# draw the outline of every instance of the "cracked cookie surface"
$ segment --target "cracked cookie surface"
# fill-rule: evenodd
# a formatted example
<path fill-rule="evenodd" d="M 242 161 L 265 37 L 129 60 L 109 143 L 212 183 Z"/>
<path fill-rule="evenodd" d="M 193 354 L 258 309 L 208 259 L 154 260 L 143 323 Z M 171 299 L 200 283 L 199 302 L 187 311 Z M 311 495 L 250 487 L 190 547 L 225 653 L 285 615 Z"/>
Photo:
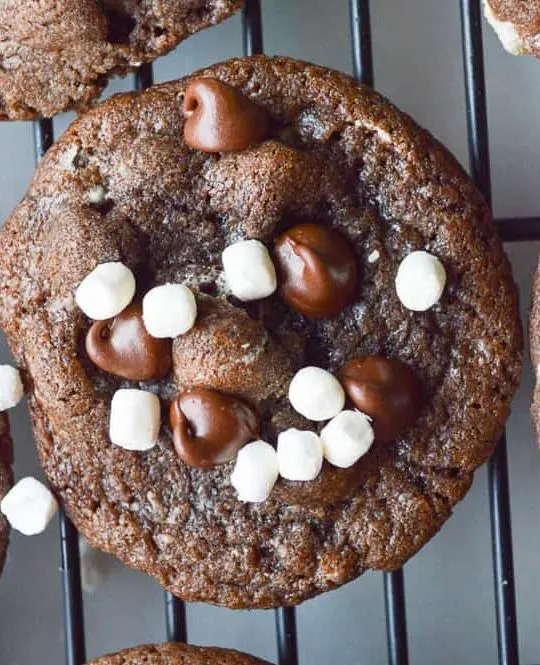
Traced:
<path fill-rule="evenodd" d="M 173 643 L 166 643 L 159 645 L 145 645 L 124 650 L 115 654 L 108 655 L 93 661 L 88 665 L 268 665 L 266 662 L 252 656 L 232 650 L 212 647 L 198 647 L 190 645 Z"/>
<path fill-rule="evenodd" d="M 218 64 L 191 77 L 142 92 L 116 96 L 77 121 L 45 157 L 27 195 L 7 223 L 0 240 L 0 318 L 16 357 L 33 379 L 30 406 L 40 457 L 48 478 L 76 524 L 94 546 L 113 553 L 128 564 L 154 575 L 164 586 L 180 597 L 238 607 L 267 607 L 296 603 L 349 581 L 369 568 L 391 570 L 400 566 L 437 532 L 470 486 L 473 471 L 489 457 L 506 420 L 520 376 L 522 340 L 515 284 L 488 208 L 458 163 L 434 138 L 378 94 L 337 72 L 288 59 L 259 56 Z M 156 284 L 184 281 L 196 292 L 200 315 L 194 329 L 173 341 L 173 373 L 149 387 L 165 401 L 194 384 L 240 393 L 258 404 L 264 438 L 270 442 L 285 428 L 316 429 L 293 410 L 287 399 L 287 385 L 300 366 L 315 365 L 334 372 L 356 355 L 384 355 L 410 364 L 423 387 L 423 409 L 406 435 L 389 444 L 376 444 L 349 470 L 325 465 L 316 481 L 301 483 L 280 479 L 265 503 L 239 503 L 229 480 L 233 462 L 207 470 L 186 466 L 174 452 L 170 431 L 164 427 L 157 447 L 142 455 L 112 446 L 107 431 L 111 395 L 119 388 L 137 385 L 100 372 L 84 355 L 84 339 L 90 323 L 73 301 L 76 287 L 96 264 L 120 260 L 134 271 L 141 294 Z M 277 294 L 258 302 L 241 304 L 225 292 L 221 272 L 221 253 L 228 244 L 249 236 L 270 245 L 282 230 L 306 221 L 331 226 L 349 240 L 361 271 L 355 303 L 333 320 L 309 320 L 287 307 Z M 225 155 L 203 153 L 188 147 L 183 139 L 182 97 L 189 81 L 206 75 L 225 81 L 265 108 L 272 118 L 272 136 L 257 147 Z M 443 262 L 448 278 L 441 302 L 424 313 L 405 310 L 395 292 L 395 276 L 402 258 L 414 250 L 428 250 Z"/>
<path fill-rule="evenodd" d="M 96 100 L 112 75 L 123 75 L 169 51 L 190 34 L 221 21 L 239 9 L 244 0 L 41 0 L 30 2 L 23 0 L 4 0 L 0 4 L 0 119 L 31 119 L 51 116 L 69 109 L 85 110 Z"/>

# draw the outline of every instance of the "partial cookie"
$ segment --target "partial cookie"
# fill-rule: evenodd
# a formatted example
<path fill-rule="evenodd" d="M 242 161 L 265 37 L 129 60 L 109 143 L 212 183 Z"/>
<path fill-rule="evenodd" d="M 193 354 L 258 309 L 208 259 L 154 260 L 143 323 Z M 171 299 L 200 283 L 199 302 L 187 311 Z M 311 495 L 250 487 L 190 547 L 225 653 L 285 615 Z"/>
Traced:
<path fill-rule="evenodd" d="M 540 58 L 540 4 L 535 0 L 484 0 L 485 16 L 496 32 L 506 50 L 513 55 L 522 55 L 529 54 Z"/>
<path fill-rule="evenodd" d="M 31 119 L 51 116 L 70 109 L 85 110 L 95 101 L 112 75 L 123 75 L 169 51 L 191 34 L 225 19 L 241 7 L 244 0 L 166 0 L 134 2 L 130 0 L 44 0 L 37 2 L 22 0 L 3 0 L 0 4 L 0 119 Z"/>
<path fill-rule="evenodd" d="M 145 645 L 124 650 L 115 654 L 108 655 L 93 661 L 87 665 L 268 665 L 268 663 L 252 656 L 231 650 L 213 647 L 198 647 L 190 645 L 175 643 L 166 643 L 159 645 Z"/>
<path fill-rule="evenodd" d="M 237 607 L 268 607 L 296 603 L 349 581 L 368 568 L 392 570 L 400 566 L 438 531 L 471 484 L 473 471 L 488 459 L 507 419 L 522 367 L 522 337 L 515 284 L 487 205 L 457 162 L 434 138 L 377 93 L 334 71 L 289 59 L 258 56 L 215 65 L 188 78 L 138 93 L 116 96 L 74 123 L 45 157 L 27 194 L 0 234 L 0 319 L 15 353 L 31 378 L 30 406 L 40 457 L 51 486 L 90 543 L 155 576 L 165 587 L 181 597 Z"/>
<path fill-rule="evenodd" d="M 529 325 L 530 347 L 531 357 L 535 374 L 536 384 L 535 386 L 534 399 L 531 409 L 531 415 L 536 431 L 538 441 L 540 446 L 540 261 L 539 261 L 534 282 L 532 293 L 532 305 Z"/>
<path fill-rule="evenodd" d="M 0 500 L 5 496 L 11 487 L 13 482 L 13 474 L 12 470 L 13 460 L 13 452 L 8 417 L 3 411 L 0 415 Z M 1 573 L 5 561 L 9 538 L 9 525 L 0 511 L 0 571 Z"/>

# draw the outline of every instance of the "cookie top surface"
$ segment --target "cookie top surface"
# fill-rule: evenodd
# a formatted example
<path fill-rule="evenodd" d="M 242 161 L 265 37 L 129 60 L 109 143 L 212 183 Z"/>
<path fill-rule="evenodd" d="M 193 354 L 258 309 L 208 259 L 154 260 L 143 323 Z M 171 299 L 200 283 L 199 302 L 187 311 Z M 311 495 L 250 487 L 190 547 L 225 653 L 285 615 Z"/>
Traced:
<path fill-rule="evenodd" d="M 143 0 L 137 3 L 130 0 L 43 0 L 29 3 L 24 0 L 4 0 L 0 6 L 0 119 L 29 119 L 52 116 L 68 109 L 85 109 L 98 97 L 112 75 L 124 74 L 170 50 L 192 33 L 219 22 L 240 8 L 244 0 Z"/>
<path fill-rule="evenodd" d="M 540 58 L 540 47 L 539 43 L 540 29 L 540 4 L 535 0 L 484 0 L 484 5 L 486 17 L 498 35 L 505 49 L 515 55 L 530 54 Z"/>
<path fill-rule="evenodd" d="M 227 649 L 208 647 L 197 647 L 190 645 L 171 643 L 167 643 L 160 645 L 144 645 L 139 647 L 127 649 L 115 654 L 108 655 L 93 661 L 88 665 L 268 665 L 266 662 L 249 655 Z"/>
<path fill-rule="evenodd" d="M 13 458 L 13 454 L 8 417 L 5 413 L 0 412 L 0 500 L 4 497 L 12 486 L 13 478 L 12 470 Z M 5 560 L 9 537 L 9 525 L 4 517 L 0 512 L 0 573 L 2 570 Z"/>
<path fill-rule="evenodd" d="M 44 159 L 27 195 L 5 226 L 0 243 L 0 317 L 15 355 L 34 380 L 30 402 L 40 457 L 49 480 L 79 528 L 93 544 L 156 576 L 164 586 L 180 596 L 238 607 L 266 607 L 297 602 L 348 581 L 368 568 L 389 570 L 400 566 L 438 530 L 470 486 L 474 469 L 488 458 L 505 423 L 520 376 L 522 339 L 515 288 L 508 263 L 485 202 L 455 160 L 439 143 L 381 96 L 337 72 L 287 59 L 260 56 L 221 63 L 183 80 L 112 98 L 72 125 Z M 242 395 L 258 406 L 262 438 L 272 443 L 287 428 L 320 429 L 293 409 L 286 394 L 295 371 L 310 364 L 334 372 L 358 356 L 380 355 L 407 363 L 421 384 L 422 411 L 406 433 L 387 443 L 376 442 L 359 462 L 344 470 L 326 463 L 317 479 L 306 483 L 279 479 L 266 502 L 240 503 L 230 481 L 233 461 L 207 470 L 186 465 L 177 457 L 166 425 L 156 448 L 137 454 L 111 444 L 107 430 L 113 393 L 119 388 L 140 386 L 97 369 L 84 353 L 84 340 L 91 323 L 75 304 L 75 289 L 97 264 L 119 260 L 134 270 L 140 294 L 166 282 L 186 282 L 197 295 L 198 315 L 195 328 L 173 340 L 173 372 L 148 388 L 161 396 L 162 410 L 178 391 L 200 386 Z M 272 247 L 282 230 L 307 221 L 337 230 L 355 252 L 359 273 L 355 302 L 335 318 L 311 319 L 294 312 L 278 294 L 246 304 L 229 297 L 223 288 L 221 252 L 237 240 L 254 237 Z M 214 155 L 190 148 L 183 139 L 184 123 L 181 105 L 188 84 L 202 77 L 221 79 L 267 110 L 272 120 L 271 138 L 245 151 Z M 440 302 L 424 312 L 406 310 L 396 295 L 395 277 L 403 258 L 415 250 L 426 250 L 443 262 L 448 280 Z M 89 192 L 101 191 L 99 202 Z"/>
<path fill-rule="evenodd" d="M 529 325 L 530 347 L 531 357 L 536 378 L 536 383 L 533 403 L 531 409 L 531 413 L 534 425 L 536 429 L 537 439 L 540 443 L 540 386 L 539 382 L 540 374 L 540 261 L 536 272 L 532 294 L 532 305 Z"/>

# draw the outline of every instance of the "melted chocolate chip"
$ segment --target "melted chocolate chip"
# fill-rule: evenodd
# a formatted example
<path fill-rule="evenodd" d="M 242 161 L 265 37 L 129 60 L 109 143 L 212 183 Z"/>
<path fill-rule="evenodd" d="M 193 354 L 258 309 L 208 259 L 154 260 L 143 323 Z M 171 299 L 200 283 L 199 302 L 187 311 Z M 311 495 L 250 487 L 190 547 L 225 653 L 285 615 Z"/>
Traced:
<path fill-rule="evenodd" d="M 86 341 L 86 350 L 91 361 L 104 371 L 127 379 L 140 381 L 157 380 L 162 378 L 168 374 L 172 365 L 172 345 L 170 340 L 151 337 L 146 330 L 142 317 L 142 308 L 140 303 L 132 303 L 118 315 L 111 319 L 94 322 L 87 334 Z"/>
<path fill-rule="evenodd" d="M 205 389 L 195 389 L 181 394 L 171 403 L 170 418 L 175 449 L 180 458 L 188 465 L 205 468 L 225 463 L 231 460 L 244 445 L 258 438 L 260 425 L 259 417 L 251 406 L 236 396 Z"/>
<path fill-rule="evenodd" d="M 376 439 L 385 442 L 392 441 L 404 433 L 415 422 L 421 407 L 421 387 L 411 368 L 400 361 L 377 356 L 368 356 L 354 359 L 347 363 L 338 374 L 348 396 L 358 409 L 372 418 Z"/>
<path fill-rule="evenodd" d="M 274 249 L 274 257 L 280 276 L 280 294 L 285 302 L 294 309 L 310 318 L 318 319 L 335 317 L 354 302 L 358 277 L 356 258 L 351 247 L 338 232 L 321 225 L 308 223 L 295 226 L 286 231 L 277 239 Z"/>
<path fill-rule="evenodd" d="M 240 151 L 263 141 L 269 134 L 270 120 L 266 110 L 245 97 L 233 87 L 214 78 L 201 78 L 191 82 L 186 90 L 183 103 L 183 112 L 186 119 L 184 130 L 184 137 L 187 145 L 204 152 L 231 152 Z"/>

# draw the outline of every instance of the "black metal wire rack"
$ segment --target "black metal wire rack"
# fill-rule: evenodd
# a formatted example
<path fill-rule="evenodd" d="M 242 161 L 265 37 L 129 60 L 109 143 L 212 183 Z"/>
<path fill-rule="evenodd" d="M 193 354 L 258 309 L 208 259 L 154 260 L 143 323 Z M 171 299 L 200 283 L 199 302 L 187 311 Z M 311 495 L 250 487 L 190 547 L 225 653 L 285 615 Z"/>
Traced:
<path fill-rule="evenodd" d="M 493 568 L 499 665 L 519 665 L 518 640 L 506 440 L 503 436 L 489 465 L 488 481 L 492 542 Z M 467 116 L 470 170 L 473 180 L 491 205 L 491 184 L 483 48 L 481 0 L 460 0 L 463 67 Z M 78 538 L 77 530 L 63 512 L 60 519 L 61 569 L 63 588 L 66 647 L 66 665 L 83 665 L 86 659 L 85 638 Z M 402 570 L 384 574 L 385 610 L 389 665 L 409 665 L 404 579 Z M 349 0 L 353 71 L 358 80 L 372 87 L 374 82 L 369 0 Z M 294 607 L 274 610 L 279 665 L 298 665 L 296 618 Z M 263 31 L 260 0 L 247 0 L 243 13 L 243 51 L 247 55 L 263 52 Z M 165 592 L 165 616 L 167 639 L 175 641 L 187 642 L 187 623 L 185 603 Z M 538 239 L 538 218 L 497 219 L 498 228 L 503 241 L 512 242 Z M 53 141 L 53 129 L 51 120 L 35 122 L 36 161 L 40 160 Z M 143 65 L 134 77 L 134 87 L 140 91 L 153 83 L 152 65 Z"/>

